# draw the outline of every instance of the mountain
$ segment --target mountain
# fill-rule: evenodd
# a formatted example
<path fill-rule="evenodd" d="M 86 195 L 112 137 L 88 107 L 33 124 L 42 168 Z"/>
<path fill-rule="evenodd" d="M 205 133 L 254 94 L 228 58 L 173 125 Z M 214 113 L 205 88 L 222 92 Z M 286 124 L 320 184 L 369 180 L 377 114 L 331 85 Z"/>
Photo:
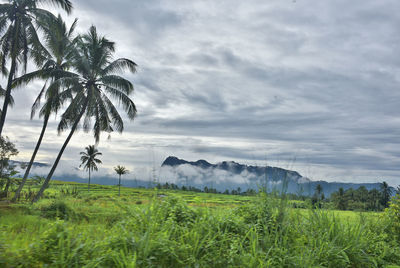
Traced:
<path fill-rule="evenodd" d="M 362 186 L 366 187 L 368 190 L 380 188 L 380 183 L 350 183 L 317 181 L 313 181 L 299 174 L 298 172 L 281 168 L 268 166 L 254 166 L 241 164 L 233 161 L 224 161 L 213 165 L 205 160 L 200 160 L 193 162 L 184 160 L 170 155 L 162 164 L 162 170 L 167 170 L 163 180 L 172 182 L 183 185 L 188 185 L 202 188 L 203 186 L 213 187 L 220 191 L 227 189 L 231 190 L 239 187 L 243 190 L 250 188 L 256 189 L 263 186 L 270 190 L 275 190 L 307 195 L 312 195 L 318 183 L 323 187 L 324 194 L 328 197 L 340 188 L 346 190 L 351 188 L 356 189 Z"/>
<path fill-rule="evenodd" d="M 170 166 L 172 167 L 176 167 L 180 165 L 188 165 L 196 167 L 203 169 L 217 169 L 226 171 L 236 175 L 243 174 L 243 173 L 254 174 L 254 178 L 265 179 L 266 176 L 269 180 L 276 181 L 280 181 L 283 179 L 288 179 L 294 182 L 298 183 L 302 180 L 308 183 L 309 179 L 303 177 L 297 172 L 275 167 L 250 166 L 237 163 L 233 161 L 224 161 L 220 163 L 214 164 L 209 163 L 205 160 L 199 160 L 195 162 L 186 161 L 173 156 L 169 156 L 162 164 L 162 167 Z"/>
<path fill-rule="evenodd" d="M 23 162 L 19 161 L 9 160 L 9 162 L 11 165 L 22 166 L 20 167 L 25 167 L 30 163 L 28 162 Z M 46 163 L 35 162 L 34 161 L 32 165 L 33 169 L 35 167 L 50 167 L 50 165 Z"/>

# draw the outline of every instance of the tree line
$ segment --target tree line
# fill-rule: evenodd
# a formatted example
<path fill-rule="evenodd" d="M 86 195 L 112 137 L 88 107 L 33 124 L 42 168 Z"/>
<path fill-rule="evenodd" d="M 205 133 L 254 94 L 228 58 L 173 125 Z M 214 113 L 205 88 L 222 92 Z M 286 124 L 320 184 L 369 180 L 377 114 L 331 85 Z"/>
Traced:
<path fill-rule="evenodd" d="M 393 193 L 391 188 L 386 182 L 382 182 L 380 188 L 381 189 L 373 189 L 369 190 L 362 186 L 357 189 L 352 189 L 352 188 L 345 190 L 343 188 L 339 188 L 339 190 L 333 193 L 330 198 L 336 209 L 343 210 L 351 210 L 374 211 L 379 211 L 384 209 L 388 207 Z M 400 185 L 395 192 L 400 195 Z"/>

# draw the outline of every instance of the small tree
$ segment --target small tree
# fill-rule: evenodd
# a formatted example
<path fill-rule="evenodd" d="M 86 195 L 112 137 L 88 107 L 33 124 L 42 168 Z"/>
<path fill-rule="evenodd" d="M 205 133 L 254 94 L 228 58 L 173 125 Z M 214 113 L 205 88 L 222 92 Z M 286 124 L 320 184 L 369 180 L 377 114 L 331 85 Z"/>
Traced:
<path fill-rule="evenodd" d="M 103 162 L 95 157 L 102 155 L 96 148 L 95 145 L 90 145 L 85 148 L 86 152 L 80 152 L 82 164 L 78 167 L 84 166 L 84 169 L 88 171 L 89 175 L 88 186 L 88 192 L 90 191 L 90 187 L 91 171 L 96 170 L 94 171 L 98 171 L 98 169 L 97 164 L 101 164 Z"/>
<path fill-rule="evenodd" d="M 114 167 L 115 172 L 119 175 L 119 181 L 118 185 L 119 187 L 119 191 L 118 195 L 120 196 L 120 192 L 121 180 L 121 176 L 130 172 L 123 166 L 117 165 L 119 166 Z"/>
<path fill-rule="evenodd" d="M 19 153 L 14 144 L 6 137 L 0 136 L 0 179 L 6 179 L 6 185 L 4 189 L 4 192 L 6 195 L 11 184 L 11 177 L 17 173 L 18 172 L 14 171 L 15 166 L 14 165 L 10 165 L 9 161 L 11 157 L 16 155 Z"/>

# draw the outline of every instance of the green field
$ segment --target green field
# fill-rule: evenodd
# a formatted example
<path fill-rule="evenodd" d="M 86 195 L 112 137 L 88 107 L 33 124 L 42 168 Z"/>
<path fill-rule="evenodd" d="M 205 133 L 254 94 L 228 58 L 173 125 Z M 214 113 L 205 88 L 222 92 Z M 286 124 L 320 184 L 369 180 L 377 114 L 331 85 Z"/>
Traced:
<path fill-rule="evenodd" d="M 37 186 L 29 184 L 18 204 L 0 203 L 0 267 L 395 267 L 400 264 L 400 236 L 395 234 L 398 230 L 398 219 L 393 218 L 393 211 L 381 213 L 303 209 L 293 209 L 290 201 L 270 195 L 246 196 L 199 193 L 169 190 L 122 188 L 120 198 L 116 186 L 92 185 L 89 193 L 86 184 L 59 182 L 53 182 L 42 200 L 32 206 L 27 200 L 30 192 L 37 191 Z"/>

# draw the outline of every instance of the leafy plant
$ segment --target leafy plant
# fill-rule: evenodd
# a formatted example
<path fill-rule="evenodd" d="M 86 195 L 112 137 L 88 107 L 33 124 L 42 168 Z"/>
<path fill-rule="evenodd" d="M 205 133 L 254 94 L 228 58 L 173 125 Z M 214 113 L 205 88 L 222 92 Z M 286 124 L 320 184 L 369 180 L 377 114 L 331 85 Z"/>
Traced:
<path fill-rule="evenodd" d="M 18 173 L 15 169 L 15 165 L 11 165 L 9 161 L 11 157 L 15 156 L 19 153 L 14 144 L 6 137 L 0 136 L 0 179 L 4 179 L 6 180 L 5 184 L 5 188 L 3 190 L 3 195 L 7 195 L 7 194 L 12 183 L 12 181 L 11 177 L 16 175 Z"/>

